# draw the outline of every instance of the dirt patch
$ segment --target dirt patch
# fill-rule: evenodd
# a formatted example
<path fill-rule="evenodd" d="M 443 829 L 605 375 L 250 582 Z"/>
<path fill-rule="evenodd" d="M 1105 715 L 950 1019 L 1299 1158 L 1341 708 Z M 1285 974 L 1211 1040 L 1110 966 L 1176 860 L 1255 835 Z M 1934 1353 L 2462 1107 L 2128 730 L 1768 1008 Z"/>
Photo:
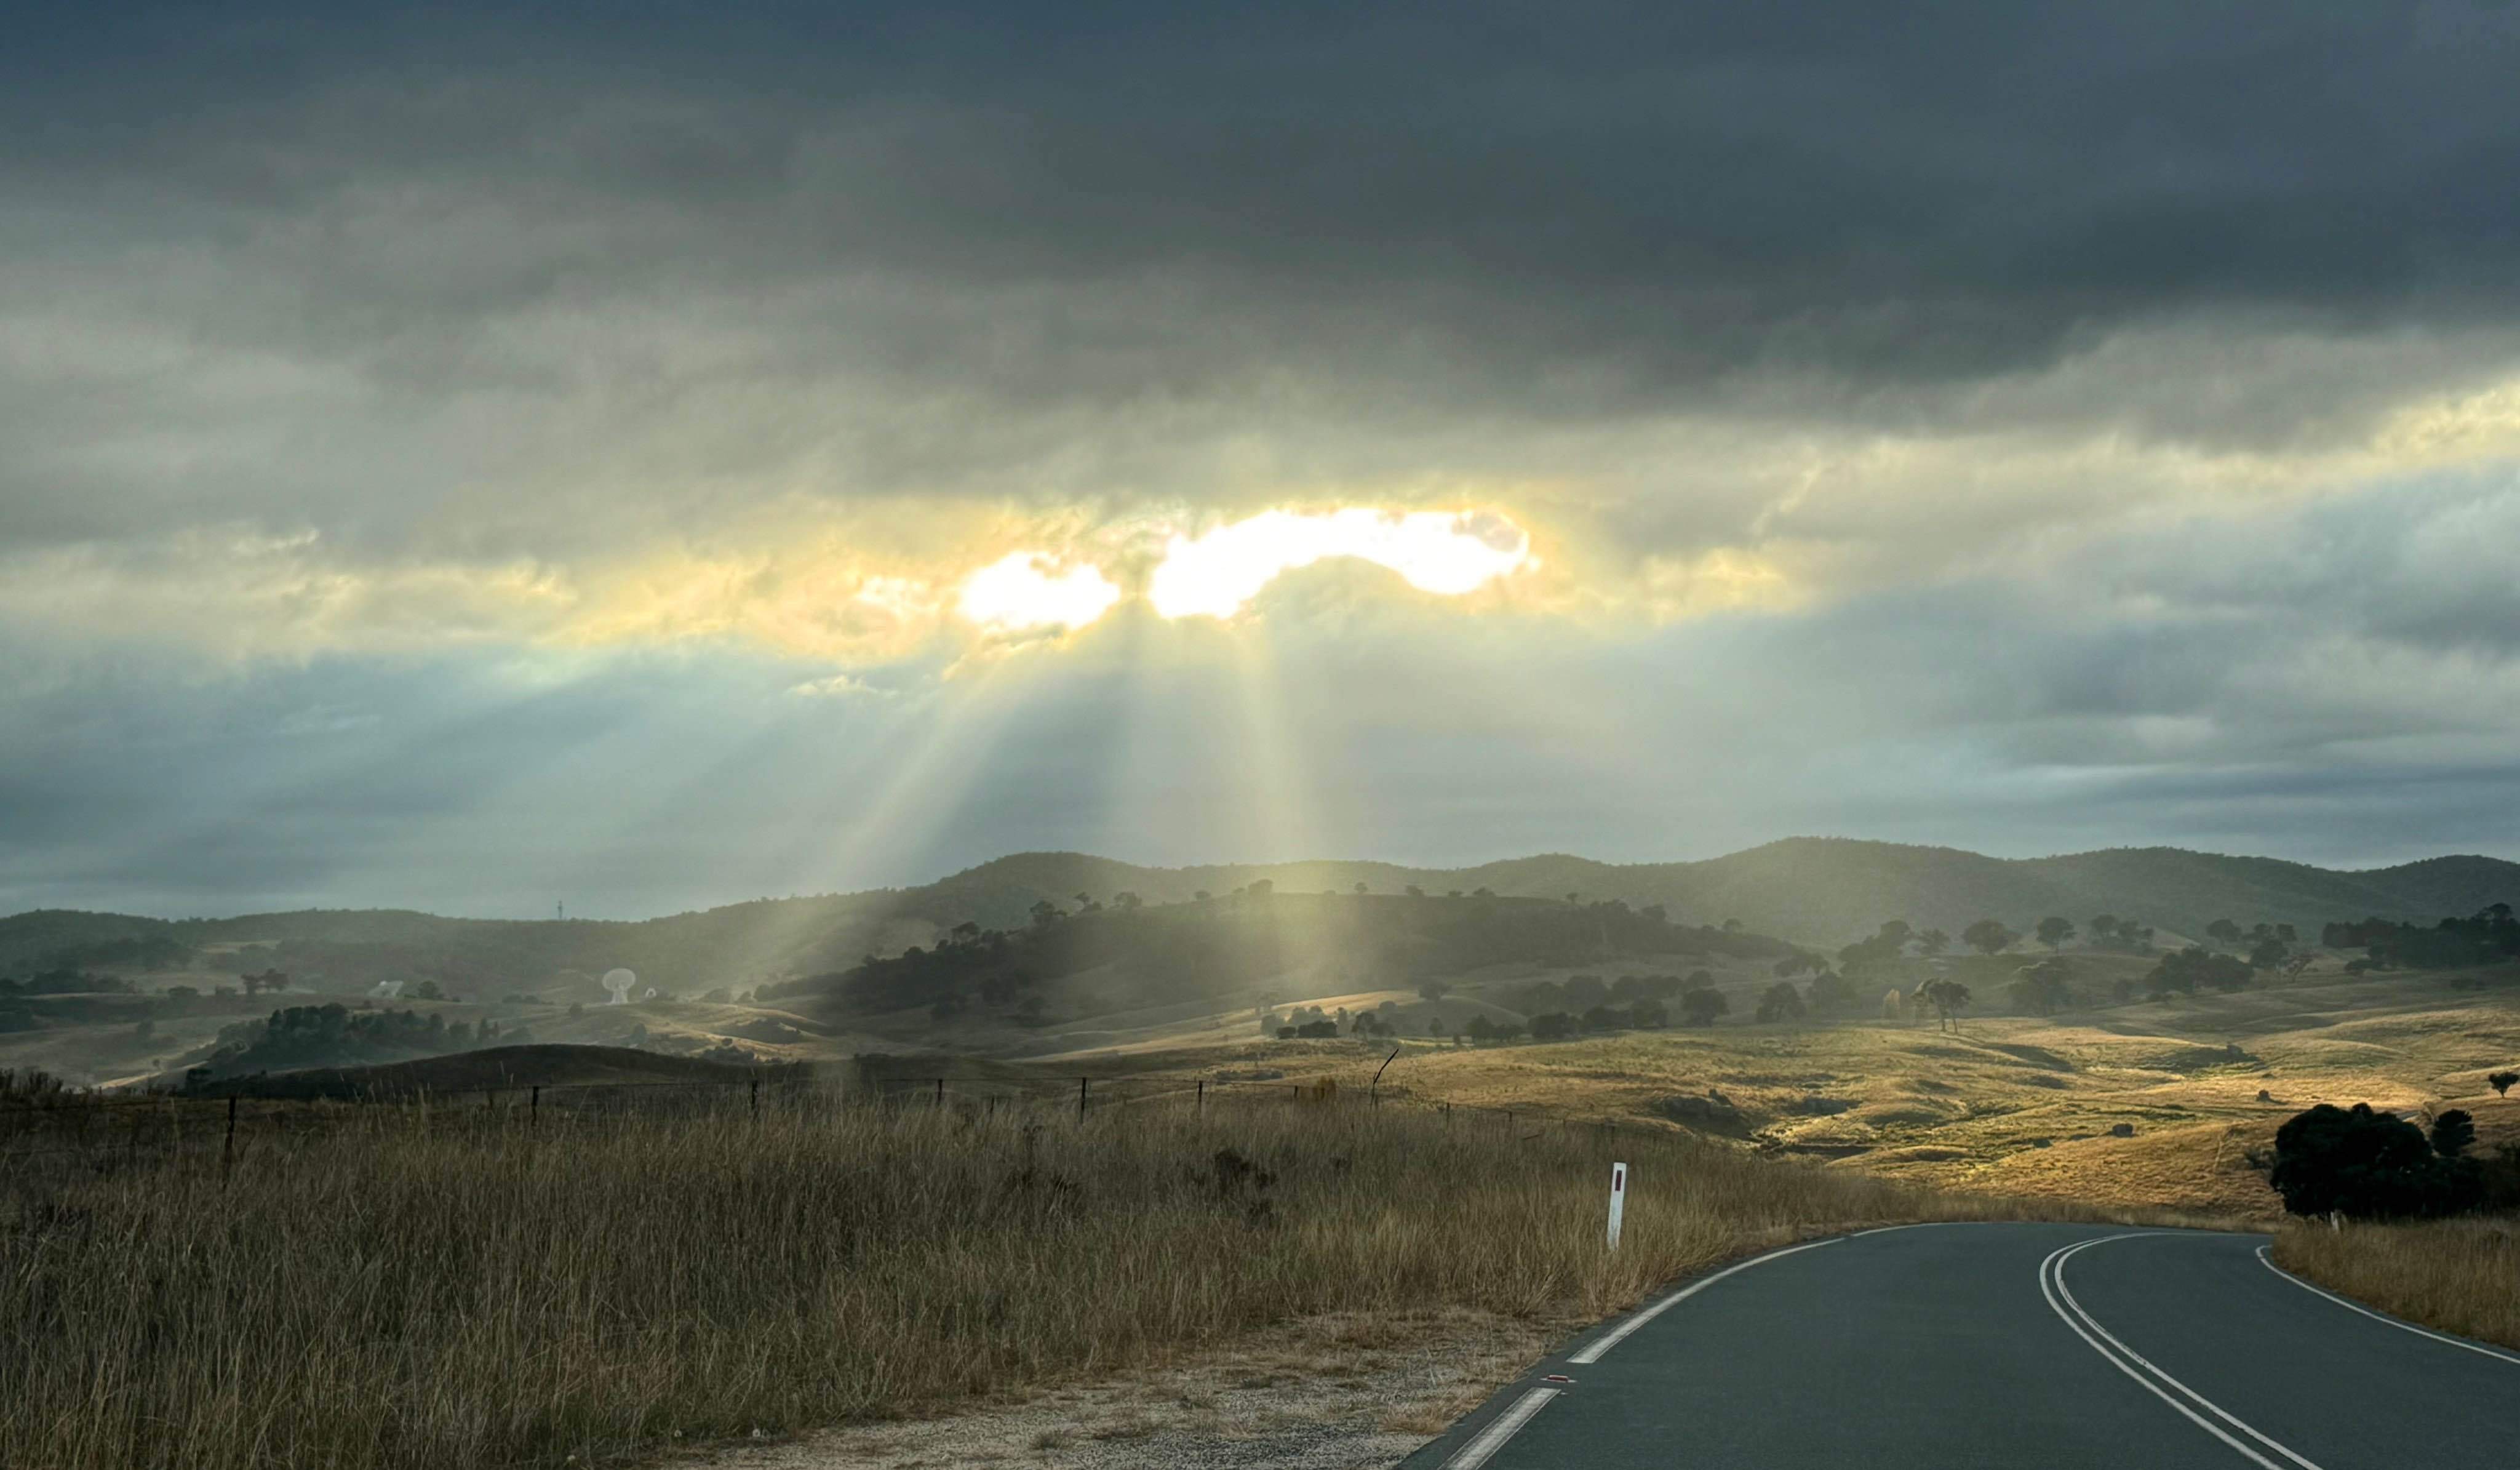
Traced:
<path fill-rule="evenodd" d="M 685 1457 L 680 1465 L 714 1470 L 936 1470 L 967 1465 L 1050 1470 L 1356 1470 L 1392 1466 L 1542 1356 L 1563 1327 L 1462 1309 L 1382 1317 L 1340 1313 L 1271 1329 L 1222 1349 L 1114 1379 L 1070 1385 L 1026 1399 L 989 1403 L 942 1418 L 857 1426 L 777 1443 L 729 1447 Z"/>

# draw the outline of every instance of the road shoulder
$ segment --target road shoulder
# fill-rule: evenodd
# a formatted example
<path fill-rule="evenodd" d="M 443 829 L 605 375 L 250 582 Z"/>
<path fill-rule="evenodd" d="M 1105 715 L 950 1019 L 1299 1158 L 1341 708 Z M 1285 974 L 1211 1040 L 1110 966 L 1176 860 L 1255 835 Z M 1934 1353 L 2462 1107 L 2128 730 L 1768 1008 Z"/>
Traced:
<path fill-rule="evenodd" d="M 710 1470 L 912 1470 L 917 1467 L 1003 1465 L 1053 1470 L 1383 1470 L 1398 1463 L 1561 1343 L 1568 1325 L 1447 1309 L 1401 1314 L 1335 1313 L 1275 1327 L 1208 1352 L 1185 1355 L 1132 1373 L 1079 1382 L 933 1418 L 852 1426 L 772 1443 L 714 1447 L 683 1457 L 679 1464 Z"/>

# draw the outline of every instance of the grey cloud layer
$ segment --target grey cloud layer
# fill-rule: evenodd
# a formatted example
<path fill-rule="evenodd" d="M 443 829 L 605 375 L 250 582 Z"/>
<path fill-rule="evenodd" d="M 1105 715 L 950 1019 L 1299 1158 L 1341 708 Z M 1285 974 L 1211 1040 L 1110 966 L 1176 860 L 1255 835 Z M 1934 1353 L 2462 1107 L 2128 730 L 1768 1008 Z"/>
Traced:
<path fill-rule="evenodd" d="M 0 65 L 0 902 L 410 902 L 539 913 L 548 888 L 628 912 L 753 893 L 910 879 L 1016 846 L 1091 847 L 1157 861 L 1346 852 L 1449 861 L 1548 847 L 1638 857 L 1708 852 L 1802 829 L 2012 850 L 2168 840 L 2349 861 L 2498 846 L 2520 794 L 2511 464 L 2392 465 L 2370 436 L 2407 404 L 2508 382 L 2520 359 L 2520 11 L 2508 6 L 2255 5 L 1384 9 L 1272 7 L 1229 22 L 1159 9 L 771 7 L 33 9 Z M 1768 551 L 1804 582 L 1793 610 L 1656 625 L 1632 612 L 1607 631 L 1536 617 L 1470 620 L 1356 569 L 1317 568 L 1270 590 L 1268 679 L 1222 633 L 1124 613 L 1081 641 L 939 683 L 943 653 L 797 694 L 832 673 L 736 643 L 595 653 L 519 648 L 539 627 L 454 572 L 504 567 L 564 600 L 573 571 L 665 546 L 703 559 L 815 521 L 931 553 L 942 507 L 1010 507 L 1093 525 L 1150 505 L 1232 511 L 1301 495 L 1441 501 L 1500 485 L 1598 581 L 1688 580 L 1710 549 Z M 369 640 L 233 640 L 265 653 L 204 672 L 170 623 L 334 606 Z M 132 629 L 45 620 L 39 610 L 183 603 L 224 568 L 256 586 Z"/>
<path fill-rule="evenodd" d="M 2437 588 L 2482 585 L 2499 552 L 2467 536 L 2520 517 L 2520 486 L 2507 481 L 2374 493 L 2289 515 L 2236 520 L 2184 552 L 2137 534 L 2082 548 L 2080 593 L 2044 567 L 1795 615 L 1703 620 L 1632 642 L 1573 642 L 1544 623 L 1509 621 L 1463 639 L 1442 602 L 1365 595 L 1360 573 L 1326 567 L 1271 589 L 1284 634 L 1258 667 L 1223 656 L 1232 632 L 1125 614 L 1076 647 L 934 688 L 907 669 L 828 695 L 797 690 L 815 670 L 734 654 L 601 656 L 556 670 L 545 659 L 330 660 L 204 683 L 139 656 L 105 676 L 11 650 L 5 669 L 20 693 L 0 715 L 0 906 L 107 902 L 181 913 L 289 903 L 419 903 L 472 913 L 644 912 L 746 896 L 918 880 L 1016 848 L 1079 847 L 1155 862 L 1336 852 L 1445 862 L 1553 849 L 1634 859 L 1713 853 L 1789 832 L 1850 832 L 2019 853 L 2163 842 L 2357 864 L 2457 849 L 2506 852 L 2520 781 L 2507 737 L 2520 713 L 2508 583 L 2472 629 L 2396 616 Z M 2282 590 L 2229 601 L 2190 588 L 2210 579 Z"/>
<path fill-rule="evenodd" d="M 66 21 L 22 56 L 0 115 L 14 123 L 0 303 L 14 319 L 2 535 L 19 542 L 131 534 L 131 521 L 216 514 L 373 542 L 559 547 L 608 513 L 661 533 L 766 491 L 1230 497 L 1258 481 L 1550 466 L 1577 435 L 1682 418 L 1933 433 L 2056 423 L 2219 444 L 2340 434 L 2409 392 L 2479 378 L 2513 361 L 2520 219 L 2520 21 L 2509 7 L 2234 6 L 1770 8 L 1683 17 L 1655 8 L 1371 16 L 1288 8 L 1229 23 L 1119 12 L 1043 31 L 1038 12 L 651 11 L 642 26 L 561 10 L 533 23 L 445 10 L 425 26 L 349 10 Z"/>

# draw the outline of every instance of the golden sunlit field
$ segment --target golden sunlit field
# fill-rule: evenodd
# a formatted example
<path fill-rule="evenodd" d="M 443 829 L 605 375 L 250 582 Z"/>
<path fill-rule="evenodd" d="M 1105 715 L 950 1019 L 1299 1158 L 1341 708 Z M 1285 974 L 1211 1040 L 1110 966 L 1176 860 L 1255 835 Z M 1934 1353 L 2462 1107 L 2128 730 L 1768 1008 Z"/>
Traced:
<path fill-rule="evenodd" d="M 2484 1144 L 2520 1139 L 2520 1101 L 2496 1097 L 2485 1077 L 2520 1059 L 2520 987 L 2508 974 L 2469 990 L 2457 975 L 2348 978 L 2331 971 L 2273 988 L 2045 1017 L 1965 1016 L 1947 1032 L 1930 1019 L 1752 1024 L 1634 1032 L 1561 1042 L 1457 1047 L 1445 1042 L 1404 1041 L 1382 1083 L 1418 1098 L 1544 1116 L 1658 1121 L 1763 1149 L 1946 1188 L 2271 1217 L 2279 1209 L 2258 1163 L 2281 1121 L 2314 1104 L 2365 1102 L 2417 1116 L 2453 1105 L 2473 1113 Z M 1364 1078 L 1390 1048 L 1339 1041 L 1230 1047 L 1144 1058 L 1147 1066 L 1190 1074 L 1267 1063 L 1292 1077 Z"/>
<path fill-rule="evenodd" d="M 12 1177 L 0 1192 L 0 1439 L 13 1462 L 68 1470 L 329 1464 L 431 1469 L 618 1460 L 683 1440 L 739 1437 L 922 1411 L 1034 1385 L 1091 1377 L 1220 1345 L 1260 1326 L 1326 1314 L 1464 1309 L 1557 1325 L 1599 1318 L 1680 1273 L 1796 1235 L 1897 1220 L 2016 1217 L 2018 1207 L 1801 1163 L 1761 1160 L 1683 1135 L 1469 1126 L 1429 1108 L 1372 1107 L 1352 1096 L 1159 1101 L 1078 1118 L 1066 1108 L 889 1107 L 805 1096 L 747 1111 L 737 1088 L 726 1106 L 680 1118 L 639 1113 L 569 1121 L 471 1112 L 458 1129 L 426 1107 L 354 1107 L 338 1127 L 253 1142 L 228 1173 L 210 1156 L 172 1165 Z M 1602 1241 L 1603 1187 L 1614 1156 L 1638 1172 L 1620 1251 Z M 2095 1212 L 2049 1204 L 2035 1214 L 2096 1218 Z"/>

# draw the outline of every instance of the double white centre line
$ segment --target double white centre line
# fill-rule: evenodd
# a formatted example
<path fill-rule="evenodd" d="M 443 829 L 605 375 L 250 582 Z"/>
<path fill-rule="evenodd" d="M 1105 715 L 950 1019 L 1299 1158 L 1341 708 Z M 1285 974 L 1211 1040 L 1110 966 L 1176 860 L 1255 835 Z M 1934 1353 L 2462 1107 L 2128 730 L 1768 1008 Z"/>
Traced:
<path fill-rule="evenodd" d="M 2193 1422 L 2265 1470 L 2321 1470 L 2314 1462 L 2268 1437 L 2203 1397 L 2112 1335 L 2077 1302 L 2064 1283 L 2063 1266 L 2074 1256 L 2098 1244 L 2169 1232 L 2151 1231 L 2101 1237 L 2059 1249 L 2042 1262 L 2039 1272 L 2041 1290 L 2051 1309 L 2107 1361 Z M 2234 1430 L 2281 1459 L 2272 1459 L 2229 1432 Z"/>

